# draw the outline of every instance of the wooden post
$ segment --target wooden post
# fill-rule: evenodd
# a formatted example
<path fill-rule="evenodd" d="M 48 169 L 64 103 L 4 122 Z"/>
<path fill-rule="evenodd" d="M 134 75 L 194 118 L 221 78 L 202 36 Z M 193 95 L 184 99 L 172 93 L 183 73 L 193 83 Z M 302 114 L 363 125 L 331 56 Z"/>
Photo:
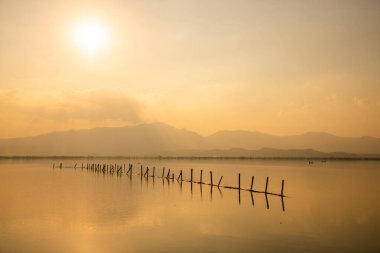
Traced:
<path fill-rule="evenodd" d="M 182 180 L 182 171 L 181 169 L 178 177 L 177 180 L 178 182 L 181 177 L 181 182 Z"/>
<path fill-rule="evenodd" d="M 153 167 L 153 174 L 152 176 L 154 179 L 155 175 L 155 167 Z"/>
<path fill-rule="evenodd" d="M 204 184 L 202 182 L 202 178 L 203 170 L 201 170 L 200 175 L 200 184 Z"/>
<path fill-rule="evenodd" d="M 241 186 L 240 174 L 240 172 L 238 175 L 238 188 L 240 192 Z"/>
<path fill-rule="evenodd" d="M 269 178 L 267 176 L 266 181 L 265 193 L 267 193 L 268 185 Z"/>
<path fill-rule="evenodd" d="M 192 185 L 193 179 L 193 168 L 191 168 L 191 174 L 190 181 Z"/>
<path fill-rule="evenodd" d="M 213 186 L 212 173 L 212 171 L 210 171 L 210 185 Z"/>
<path fill-rule="evenodd" d="M 164 178 L 165 168 L 166 167 L 163 167 L 162 174 L 162 178 Z"/>
<path fill-rule="evenodd" d="M 212 201 L 213 185 L 211 182 L 210 193 L 210 200 Z M 212 173 L 211 172 L 211 174 L 212 174 Z"/>
<path fill-rule="evenodd" d="M 190 185 L 191 193 L 191 198 L 193 195 L 193 185 L 192 180 Z"/>
<path fill-rule="evenodd" d="M 180 184 L 180 190 L 182 193 L 182 180 L 183 182 L 182 175 L 182 170 L 180 170 L 180 173 L 179 178 L 181 178 L 181 180 L 177 182 L 181 183 Z"/>
<path fill-rule="evenodd" d="M 253 190 L 254 176 L 252 176 L 251 181 L 251 188 L 250 188 L 252 192 Z"/>
<path fill-rule="evenodd" d="M 166 178 L 169 179 L 170 179 L 170 170 L 169 168 Z"/>
<path fill-rule="evenodd" d="M 220 184 L 223 178 L 223 177 L 222 175 L 219 181 L 217 186 L 218 186 L 219 189 L 220 185 Z"/>
<path fill-rule="evenodd" d="M 281 192 L 281 196 L 284 196 L 283 192 L 284 188 L 284 180 L 282 180 L 282 185 Z"/>
<path fill-rule="evenodd" d="M 202 190 L 202 184 L 200 184 L 200 195 L 202 200 L 202 195 L 203 191 Z"/>
<path fill-rule="evenodd" d="M 143 167 L 141 164 L 140 169 L 140 173 L 142 176 Z"/>

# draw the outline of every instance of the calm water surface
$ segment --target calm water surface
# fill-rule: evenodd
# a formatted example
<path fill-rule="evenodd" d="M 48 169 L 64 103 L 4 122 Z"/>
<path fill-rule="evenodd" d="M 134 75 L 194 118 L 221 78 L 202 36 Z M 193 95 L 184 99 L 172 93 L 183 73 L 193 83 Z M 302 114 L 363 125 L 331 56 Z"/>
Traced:
<path fill-rule="evenodd" d="M 2 160 L 0 164 L 0 252 L 234 252 L 380 252 L 380 162 L 368 161 L 329 161 L 325 163 L 317 161 L 310 165 L 305 161 L 269 160 L 63 160 L 65 166 L 84 163 L 102 162 L 123 164 L 134 163 L 134 173 L 139 173 L 140 163 L 151 168 L 156 165 L 156 175 L 161 175 L 163 166 L 172 170 L 177 176 L 180 169 L 184 170 L 184 178 L 189 179 L 190 168 L 194 168 L 194 178 L 199 181 L 199 172 L 203 168 L 203 180 L 209 182 L 209 170 L 213 171 L 214 183 L 223 175 L 222 185 L 237 186 L 237 174 L 241 173 L 242 187 L 250 188 L 251 176 L 255 176 L 254 189 L 264 190 L 266 177 L 269 176 L 269 191 L 279 193 L 281 189 L 281 179 L 285 180 L 284 212 L 281 197 L 257 193 L 241 192 L 240 201 L 237 190 L 224 189 L 218 190 L 215 186 L 211 192 L 210 186 L 193 185 L 192 191 L 189 183 L 183 183 L 182 188 L 178 182 L 151 178 L 140 180 L 140 176 L 135 175 L 130 178 L 124 174 L 120 177 L 93 173 L 72 168 L 53 169 L 52 164 L 62 162 L 57 160 Z"/>

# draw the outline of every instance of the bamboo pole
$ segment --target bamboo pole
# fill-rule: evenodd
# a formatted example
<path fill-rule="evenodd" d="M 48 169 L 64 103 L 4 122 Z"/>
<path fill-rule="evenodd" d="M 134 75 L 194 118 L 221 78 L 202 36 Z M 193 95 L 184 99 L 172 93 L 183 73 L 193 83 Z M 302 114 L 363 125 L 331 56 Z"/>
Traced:
<path fill-rule="evenodd" d="M 177 180 L 178 182 L 181 177 L 181 183 L 182 181 L 182 171 L 181 169 L 178 177 Z"/>
<path fill-rule="evenodd" d="M 210 185 L 213 186 L 213 180 L 212 175 L 212 171 L 210 171 Z"/>
<path fill-rule="evenodd" d="M 251 181 L 251 189 L 250 187 L 251 191 L 253 191 L 254 177 L 255 176 L 252 176 Z"/>
<path fill-rule="evenodd" d="M 200 175 L 200 184 L 203 184 L 202 179 L 203 170 L 201 170 Z"/>
<path fill-rule="evenodd" d="M 284 196 L 283 192 L 284 190 L 284 180 L 282 180 L 281 194 L 281 196 Z"/>
<path fill-rule="evenodd" d="M 269 178 L 267 176 L 266 181 L 265 193 L 267 193 L 268 185 Z"/>
<path fill-rule="evenodd" d="M 223 178 L 223 177 L 222 175 L 219 181 L 217 186 L 218 186 L 219 189 L 220 185 L 220 184 Z"/>

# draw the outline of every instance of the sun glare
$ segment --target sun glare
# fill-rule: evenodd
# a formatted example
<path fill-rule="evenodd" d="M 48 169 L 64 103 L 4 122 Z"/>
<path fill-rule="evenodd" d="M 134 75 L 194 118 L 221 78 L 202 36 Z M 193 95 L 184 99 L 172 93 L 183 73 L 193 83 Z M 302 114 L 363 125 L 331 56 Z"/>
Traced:
<path fill-rule="evenodd" d="M 107 41 L 107 36 L 105 28 L 102 24 L 95 22 L 91 21 L 91 22 L 87 21 L 89 22 L 83 22 L 77 25 L 75 33 L 75 37 L 77 41 L 81 46 L 87 50 L 88 57 L 91 58 L 96 50 L 100 49 L 104 47 Z"/>

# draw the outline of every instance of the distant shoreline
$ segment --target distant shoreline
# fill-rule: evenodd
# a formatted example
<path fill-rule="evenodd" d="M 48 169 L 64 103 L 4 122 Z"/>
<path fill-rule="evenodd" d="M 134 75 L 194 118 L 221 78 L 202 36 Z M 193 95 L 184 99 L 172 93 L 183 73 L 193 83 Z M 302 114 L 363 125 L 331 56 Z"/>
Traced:
<path fill-rule="evenodd" d="M 0 160 L 27 160 L 50 159 L 108 159 L 137 159 L 160 160 L 305 160 L 328 161 L 334 161 L 338 160 L 345 161 L 363 161 L 361 160 L 370 161 L 380 161 L 380 157 L 244 157 L 217 157 L 203 156 L 205 157 L 197 156 L 0 156 Z"/>

